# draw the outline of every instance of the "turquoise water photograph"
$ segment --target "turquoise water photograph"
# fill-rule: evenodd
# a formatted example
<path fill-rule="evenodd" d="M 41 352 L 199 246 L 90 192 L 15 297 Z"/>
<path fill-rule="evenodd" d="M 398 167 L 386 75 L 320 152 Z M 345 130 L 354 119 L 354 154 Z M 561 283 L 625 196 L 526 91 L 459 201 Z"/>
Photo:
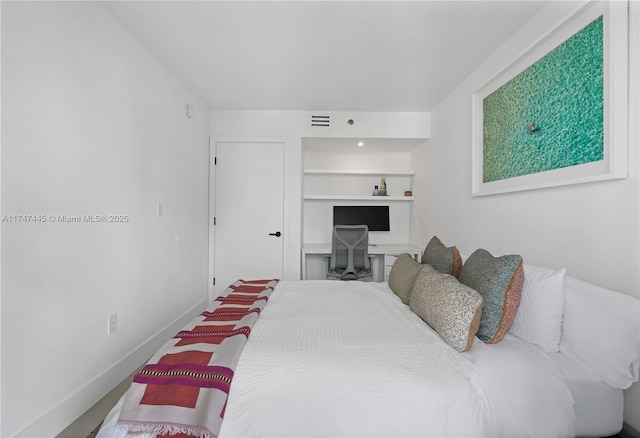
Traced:
<path fill-rule="evenodd" d="M 614 15 L 607 7 L 591 8 L 570 18 L 558 29 L 545 37 L 474 96 L 473 182 L 472 195 L 482 195 L 615 178 L 626 178 L 626 110 L 620 102 L 626 91 L 626 76 L 614 66 L 626 58 L 626 32 L 617 23 L 625 18 Z"/>

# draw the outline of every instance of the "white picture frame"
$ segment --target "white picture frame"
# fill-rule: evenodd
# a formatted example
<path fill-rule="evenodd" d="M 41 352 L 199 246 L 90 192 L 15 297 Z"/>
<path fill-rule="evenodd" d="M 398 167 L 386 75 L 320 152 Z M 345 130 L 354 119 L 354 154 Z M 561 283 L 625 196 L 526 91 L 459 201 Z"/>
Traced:
<path fill-rule="evenodd" d="M 628 116 L 628 56 L 627 52 L 628 40 L 628 6 L 626 1 L 602 1 L 588 4 L 535 43 L 511 64 L 472 95 L 473 118 L 472 139 L 472 196 L 480 196 L 564 185 L 623 178 L 628 178 L 628 136 L 627 132 Z M 601 160 L 491 181 L 485 181 L 483 172 L 484 166 L 484 153 L 483 134 L 484 124 L 483 103 L 485 98 L 515 77 L 526 70 L 554 49 L 566 41 L 600 16 L 603 16 L 603 50 L 604 158 Z"/>

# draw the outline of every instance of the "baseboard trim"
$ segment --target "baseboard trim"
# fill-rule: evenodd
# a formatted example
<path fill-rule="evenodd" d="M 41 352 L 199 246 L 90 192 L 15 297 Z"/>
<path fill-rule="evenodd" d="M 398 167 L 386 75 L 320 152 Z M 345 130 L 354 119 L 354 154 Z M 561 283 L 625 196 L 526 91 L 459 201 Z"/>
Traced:
<path fill-rule="evenodd" d="M 55 437 L 58 438 L 78 438 L 87 437 L 93 430 L 97 428 L 120 398 L 128 389 L 134 376 L 137 372 L 145 363 L 141 363 L 139 368 L 129 375 L 124 380 L 72 423 Z"/>
<path fill-rule="evenodd" d="M 126 378 L 148 360 L 165 342 L 205 308 L 208 304 L 208 298 L 205 298 L 148 339 L 119 361 L 57 405 L 29 426 L 16 435 L 16 438 L 36 437 L 40 438 L 56 436 L 78 420 L 94 406 L 118 388 Z M 104 418 L 95 421 L 94 428 Z M 96 415 L 101 414 L 102 410 L 98 409 Z"/>
<path fill-rule="evenodd" d="M 631 426 L 626 423 L 623 423 L 623 427 L 620 433 L 618 434 L 620 438 L 640 438 L 640 432 L 639 432 Z"/>

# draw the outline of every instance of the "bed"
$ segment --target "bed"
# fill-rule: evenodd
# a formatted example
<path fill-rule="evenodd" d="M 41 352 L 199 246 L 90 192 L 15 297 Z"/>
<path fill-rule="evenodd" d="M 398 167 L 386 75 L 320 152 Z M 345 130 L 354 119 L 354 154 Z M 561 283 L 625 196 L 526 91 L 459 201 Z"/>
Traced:
<path fill-rule="evenodd" d="M 239 437 L 257 436 L 282 437 L 411 437 L 415 436 L 444 437 L 540 437 L 605 436 L 617 433 L 622 428 L 623 390 L 639 378 L 638 299 L 565 276 L 565 272 L 525 266 L 524 277 L 530 279 L 522 288 L 522 314 L 528 312 L 528 323 L 537 328 L 544 319 L 557 321 L 560 326 L 556 351 L 523 332 L 523 324 L 513 323 L 513 331 L 507 331 L 498 343 L 484 343 L 475 337 L 467 351 L 459 352 L 408 305 L 389 283 L 326 281 L 279 281 L 255 320 L 237 361 L 221 424 L 217 430 L 200 432 L 200 436 Z M 129 436 L 119 419 L 127 398 L 127 393 L 106 417 L 98 437 L 116 438 Z M 542 289 L 562 304 L 552 317 L 531 312 L 531 294 Z M 154 437 L 151 431 L 130 436 Z M 562 285 L 561 291 L 553 291 L 553 284 Z M 551 308 L 547 298 L 541 307 Z"/>

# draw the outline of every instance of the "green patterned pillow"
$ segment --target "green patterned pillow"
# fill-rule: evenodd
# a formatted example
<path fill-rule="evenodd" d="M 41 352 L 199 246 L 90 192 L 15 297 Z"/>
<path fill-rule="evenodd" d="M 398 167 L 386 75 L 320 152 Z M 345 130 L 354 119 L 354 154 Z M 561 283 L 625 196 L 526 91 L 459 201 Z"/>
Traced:
<path fill-rule="evenodd" d="M 424 269 L 419 272 L 414 284 L 410 299 L 410 309 L 424 320 L 430 326 L 450 345 L 460 353 L 470 349 L 479 327 L 483 305 L 483 297 L 476 291 L 469 287 L 462 284 L 454 277 L 448 274 L 444 274 L 429 265 L 424 265 Z"/>
<path fill-rule="evenodd" d="M 494 257 L 487 251 L 483 249 L 478 249 L 467 259 L 462 267 L 459 279 L 462 283 L 478 291 L 486 299 L 477 336 L 486 343 L 495 343 L 500 341 L 508 331 L 516 315 L 520 300 L 524 277 L 522 256 L 516 255 L 507 255 L 499 257 Z"/>
<path fill-rule="evenodd" d="M 424 266 L 415 260 L 408 254 L 401 254 L 394 263 L 391 269 L 388 282 L 389 286 L 392 290 L 405 304 L 409 303 L 411 291 L 415 280 L 419 272 Z"/>
<path fill-rule="evenodd" d="M 461 257 L 458 249 L 454 246 L 450 247 L 446 247 L 438 237 L 434 236 L 428 243 L 422 256 L 422 263 L 431 265 L 439 271 L 443 273 L 450 274 L 457 278 L 459 276 L 462 265 Z"/>

